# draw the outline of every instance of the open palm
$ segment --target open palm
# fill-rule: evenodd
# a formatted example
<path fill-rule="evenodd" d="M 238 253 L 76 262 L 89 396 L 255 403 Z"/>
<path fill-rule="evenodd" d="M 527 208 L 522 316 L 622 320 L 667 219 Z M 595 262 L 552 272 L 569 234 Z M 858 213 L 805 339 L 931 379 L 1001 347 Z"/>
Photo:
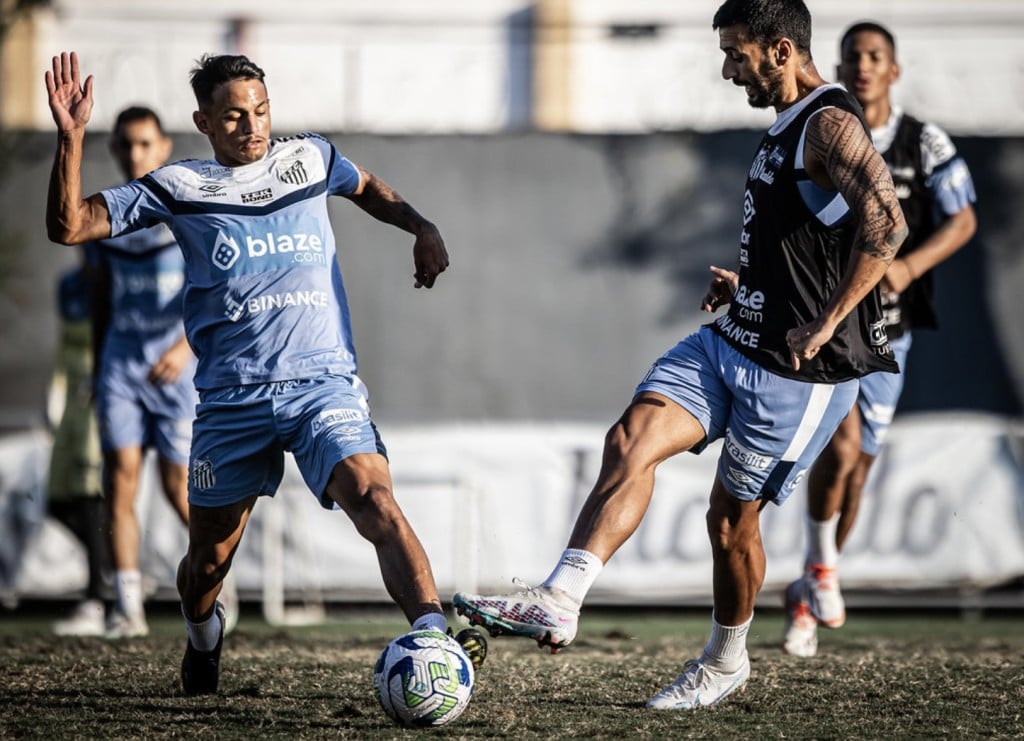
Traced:
<path fill-rule="evenodd" d="M 88 77 L 82 85 L 77 54 L 73 52 L 64 52 L 59 56 L 54 56 L 52 60 L 53 70 L 46 72 L 45 78 L 49 107 L 59 131 L 68 131 L 84 128 L 89 120 L 93 104 L 92 90 L 93 76 Z"/>

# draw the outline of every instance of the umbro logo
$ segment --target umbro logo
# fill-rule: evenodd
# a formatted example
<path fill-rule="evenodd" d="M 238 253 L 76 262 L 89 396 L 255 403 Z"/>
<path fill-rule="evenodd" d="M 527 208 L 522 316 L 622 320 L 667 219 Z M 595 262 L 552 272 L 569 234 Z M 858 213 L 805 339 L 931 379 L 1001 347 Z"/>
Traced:
<path fill-rule="evenodd" d="M 203 193 L 202 198 L 220 197 L 225 197 L 227 194 L 225 190 L 227 186 L 215 183 L 206 183 L 197 189 Z"/>

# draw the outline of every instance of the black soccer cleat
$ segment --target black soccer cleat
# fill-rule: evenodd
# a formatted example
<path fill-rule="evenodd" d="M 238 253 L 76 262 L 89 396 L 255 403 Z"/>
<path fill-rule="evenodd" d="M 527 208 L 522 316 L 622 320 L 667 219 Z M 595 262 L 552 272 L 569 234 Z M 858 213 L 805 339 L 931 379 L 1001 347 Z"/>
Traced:
<path fill-rule="evenodd" d="M 219 674 L 219 662 L 223 644 L 225 620 L 225 613 L 223 605 L 218 601 L 215 605 L 215 610 L 220 620 L 220 634 L 215 648 L 208 652 L 199 651 L 192 646 L 191 641 L 187 638 L 187 648 L 182 661 L 181 670 L 182 687 L 186 696 L 208 695 L 217 693 Z"/>
<path fill-rule="evenodd" d="M 485 661 L 488 651 L 488 644 L 486 639 L 482 633 L 474 628 L 469 627 L 462 630 L 457 634 L 453 636 L 455 641 L 459 643 L 469 658 L 474 668 L 474 671 L 478 671 Z M 447 633 L 452 634 L 451 628 L 449 628 Z"/>

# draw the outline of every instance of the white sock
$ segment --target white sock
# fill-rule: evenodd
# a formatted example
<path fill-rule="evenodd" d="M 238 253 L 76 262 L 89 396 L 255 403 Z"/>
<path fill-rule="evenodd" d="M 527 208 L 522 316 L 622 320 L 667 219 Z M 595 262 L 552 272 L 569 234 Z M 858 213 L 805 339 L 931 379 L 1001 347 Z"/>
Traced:
<path fill-rule="evenodd" d="M 140 570 L 116 570 L 114 581 L 117 609 L 127 615 L 139 615 L 143 613 L 142 577 Z"/>
<path fill-rule="evenodd" d="M 192 646 L 198 651 L 209 652 L 215 649 L 221 635 L 221 622 L 216 608 L 208 619 L 199 623 L 191 621 L 185 613 L 182 605 L 182 612 L 186 628 L 187 635 Z"/>
<path fill-rule="evenodd" d="M 807 516 L 806 525 L 808 544 L 805 565 L 819 564 L 832 569 L 837 566 L 839 553 L 836 543 L 836 535 L 840 515 L 837 513 L 827 521 L 816 521 Z"/>
<path fill-rule="evenodd" d="M 557 566 L 543 583 L 544 587 L 560 589 L 568 595 L 577 605 L 581 605 L 590 588 L 603 568 L 603 564 L 599 557 L 594 554 L 582 549 L 565 549 L 562 554 Z"/>
<path fill-rule="evenodd" d="M 447 624 L 445 616 L 441 613 L 429 612 L 417 618 L 412 624 L 412 630 L 416 631 L 421 630 L 436 630 L 442 633 L 447 632 Z"/>
<path fill-rule="evenodd" d="M 726 672 L 736 671 L 741 666 L 746 655 L 746 638 L 754 615 L 739 626 L 722 626 L 713 615 L 711 636 L 703 651 L 702 660 L 716 669 Z"/>

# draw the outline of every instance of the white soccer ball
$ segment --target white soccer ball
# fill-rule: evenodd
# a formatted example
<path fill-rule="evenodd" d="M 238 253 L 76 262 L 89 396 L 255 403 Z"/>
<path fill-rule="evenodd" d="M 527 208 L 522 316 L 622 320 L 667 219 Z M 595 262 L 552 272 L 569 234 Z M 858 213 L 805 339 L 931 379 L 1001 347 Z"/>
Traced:
<path fill-rule="evenodd" d="M 392 640 L 381 653 L 374 668 L 374 688 L 382 708 L 391 719 L 403 726 L 441 726 L 455 720 L 468 706 L 474 688 L 474 671 L 472 663 L 460 645 L 451 637 L 437 630 L 420 630 L 407 633 Z"/>

